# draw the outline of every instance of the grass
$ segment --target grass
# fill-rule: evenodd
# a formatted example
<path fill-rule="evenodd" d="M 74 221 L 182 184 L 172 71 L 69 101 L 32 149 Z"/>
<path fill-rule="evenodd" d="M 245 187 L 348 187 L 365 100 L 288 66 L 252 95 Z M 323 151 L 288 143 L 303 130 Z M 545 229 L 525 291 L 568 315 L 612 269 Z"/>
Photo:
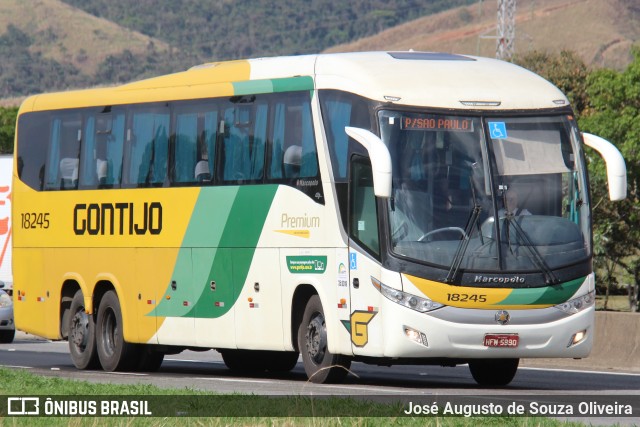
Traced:
<path fill-rule="evenodd" d="M 164 416 L 142 417 L 96 417 L 88 416 L 66 417 L 55 416 L 39 417 L 1 417 L 7 406 L 7 401 L 0 401 L 0 426 L 218 426 L 240 425 L 245 426 L 353 426 L 381 427 L 391 425 L 404 426 L 448 426 L 457 427 L 486 426 L 511 426 L 532 427 L 579 426 L 584 424 L 562 422 L 546 418 L 526 417 L 483 417 L 403 416 L 404 405 L 397 403 L 377 403 L 351 398 L 296 396 L 274 397 L 251 395 L 219 395 L 188 389 L 164 389 L 149 385 L 97 384 L 54 377 L 38 376 L 22 370 L 11 370 L 0 368 L 0 397 L 4 399 L 11 396 L 41 396 L 41 402 L 51 396 L 55 402 L 64 399 L 74 400 L 127 399 L 161 400 L 165 406 L 187 404 L 194 415 L 199 409 L 210 415 L 217 407 L 226 416 L 214 417 L 181 417 Z M 359 416 L 342 416 L 355 413 Z M 245 416 L 226 414 L 247 414 Z"/>

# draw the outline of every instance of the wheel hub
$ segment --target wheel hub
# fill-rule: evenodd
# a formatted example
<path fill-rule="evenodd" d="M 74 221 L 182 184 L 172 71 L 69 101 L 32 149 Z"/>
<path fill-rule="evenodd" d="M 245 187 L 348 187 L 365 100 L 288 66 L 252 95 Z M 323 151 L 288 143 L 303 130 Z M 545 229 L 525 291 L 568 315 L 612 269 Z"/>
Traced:
<path fill-rule="evenodd" d="M 80 348 L 85 348 L 88 340 L 88 321 L 89 323 L 88 315 L 82 311 L 78 311 L 72 319 L 71 324 L 70 339 L 73 344 Z"/>
<path fill-rule="evenodd" d="M 319 314 L 310 321 L 307 330 L 307 350 L 310 357 L 316 364 L 320 364 L 324 358 L 327 345 L 326 332 L 326 328 L 323 316 Z"/>

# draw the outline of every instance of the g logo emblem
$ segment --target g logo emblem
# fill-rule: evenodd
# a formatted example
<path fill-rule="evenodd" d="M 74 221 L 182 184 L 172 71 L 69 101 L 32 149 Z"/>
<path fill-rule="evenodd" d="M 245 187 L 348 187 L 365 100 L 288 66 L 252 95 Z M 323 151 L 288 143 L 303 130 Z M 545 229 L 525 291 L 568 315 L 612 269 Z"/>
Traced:
<path fill-rule="evenodd" d="M 500 310 L 496 312 L 495 316 L 495 320 L 498 324 L 502 325 L 506 325 L 510 320 L 510 315 L 508 311 L 504 310 Z"/>

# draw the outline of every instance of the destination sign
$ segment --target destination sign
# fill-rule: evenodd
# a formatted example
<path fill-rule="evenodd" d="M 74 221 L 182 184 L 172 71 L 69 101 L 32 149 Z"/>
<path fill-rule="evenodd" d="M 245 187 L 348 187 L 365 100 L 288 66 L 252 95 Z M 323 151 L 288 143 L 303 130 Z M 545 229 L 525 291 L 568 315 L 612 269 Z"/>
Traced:
<path fill-rule="evenodd" d="M 474 128 L 473 123 L 473 119 L 460 117 L 450 116 L 424 115 L 403 115 L 401 119 L 401 129 L 406 130 L 433 131 L 458 132 L 473 132 Z"/>

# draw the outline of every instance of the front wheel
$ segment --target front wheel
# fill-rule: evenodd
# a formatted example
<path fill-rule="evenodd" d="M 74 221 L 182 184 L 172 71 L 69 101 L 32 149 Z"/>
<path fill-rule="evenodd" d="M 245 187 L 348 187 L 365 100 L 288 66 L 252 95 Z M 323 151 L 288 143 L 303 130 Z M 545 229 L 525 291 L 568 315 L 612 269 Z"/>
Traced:
<path fill-rule="evenodd" d="M 514 379 L 519 363 L 519 359 L 484 359 L 469 361 L 469 368 L 474 379 L 479 385 L 489 387 L 499 387 L 508 385 Z"/>
<path fill-rule="evenodd" d="M 137 349 L 135 345 L 125 342 L 123 334 L 123 322 L 120 304 L 117 296 L 114 291 L 109 291 L 104 294 L 99 306 L 96 325 L 97 332 L 96 336 L 98 357 L 102 366 L 105 371 L 116 371 L 129 370 L 137 365 L 139 357 L 135 354 Z"/>
<path fill-rule="evenodd" d="M 299 327 L 298 334 L 298 347 L 302 356 L 305 371 L 310 381 L 316 383 L 333 383 L 342 381 L 346 376 L 351 363 L 350 359 L 344 356 L 339 355 L 335 355 L 329 352 L 325 319 L 321 302 L 318 295 L 313 295 L 309 300 L 304 312 L 302 321 Z"/>
<path fill-rule="evenodd" d="M 68 330 L 68 341 L 71 358 L 74 365 L 80 370 L 98 368 L 98 357 L 96 347 L 95 324 L 93 315 L 87 314 L 82 291 L 78 289 L 73 298 L 70 307 Z"/>

